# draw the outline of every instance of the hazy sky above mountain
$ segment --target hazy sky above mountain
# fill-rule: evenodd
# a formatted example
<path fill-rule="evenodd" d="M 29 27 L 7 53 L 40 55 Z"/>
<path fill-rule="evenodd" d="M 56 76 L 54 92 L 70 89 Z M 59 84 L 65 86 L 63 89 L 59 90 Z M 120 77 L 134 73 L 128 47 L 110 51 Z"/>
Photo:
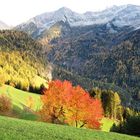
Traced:
<path fill-rule="evenodd" d="M 31 18 L 42 13 L 51 11 L 56 10 L 62 7 L 67 7 L 73 10 L 74 11 L 81 13 L 88 11 L 99 11 L 112 6 L 113 5 L 118 5 L 131 4 L 140 5 L 140 0 L 0 0 L 1 7 L 0 8 L 0 20 L 10 25 L 16 25 L 26 21 Z"/>

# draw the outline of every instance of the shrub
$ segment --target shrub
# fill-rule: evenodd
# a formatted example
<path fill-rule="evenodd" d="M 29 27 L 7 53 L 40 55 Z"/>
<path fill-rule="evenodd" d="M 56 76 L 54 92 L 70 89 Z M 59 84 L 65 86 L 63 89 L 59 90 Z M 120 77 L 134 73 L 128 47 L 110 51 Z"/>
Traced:
<path fill-rule="evenodd" d="M 10 112 L 12 109 L 12 105 L 11 100 L 7 97 L 3 95 L 1 95 L 0 98 L 0 112 L 1 114 Z"/>
<path fill-rule="evenodd" d="M 140 116 L 131 116 L 127 118 L 125 124 L 124 122 L 125 133 L 127 134 L 140 136 Z"/>
<path fill-rule="evenodd" d="M 140 127 L 140 114 L 135 112 L 131 110 L 128 110 L 130 111 L 126 114 L 128 115 L 125 115 L 124 121 L 120 122 L 118 125 L 114 125 L 111 130 L 112 131 L 116 132 L 123 133 L 131 135 L 140 136 L 140 129 L 139 131 Z M 129 113 L 131 114 L 128 114 Z"/>

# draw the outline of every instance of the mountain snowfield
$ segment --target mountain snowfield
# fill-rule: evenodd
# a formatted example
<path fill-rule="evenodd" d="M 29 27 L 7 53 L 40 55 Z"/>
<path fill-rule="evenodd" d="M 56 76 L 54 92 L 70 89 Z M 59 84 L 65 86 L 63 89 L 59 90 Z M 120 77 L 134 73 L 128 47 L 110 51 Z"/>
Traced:
<path fill-rule="evenodd" d="M 131 26 L 137 28 L 139 28 L 140 26 L 140 6 L 132 5 L 128 4 L 130 5 L 116 6 L 114 6 L 112 7 L 99 12 L 88 12 L 81 14 L 74 12 L 71 9 L 64 7 L 61 8 L 56 11 L 52 12 L 44 13 L 33 18 L 26 22 L 22 24 L 17 26 L 16 28 L 22 30 L 32 27 L 33 30 L 37 30 L 38 34 L 39 34 L 45 30 L 50 28 L 51 26 L 60 21 L 68 22 L 71 27 L 74 26 L 82 26 L 98 24 L 111 23 L 112 23 L 116 26 L 120 27 L 127 26 Z"/>

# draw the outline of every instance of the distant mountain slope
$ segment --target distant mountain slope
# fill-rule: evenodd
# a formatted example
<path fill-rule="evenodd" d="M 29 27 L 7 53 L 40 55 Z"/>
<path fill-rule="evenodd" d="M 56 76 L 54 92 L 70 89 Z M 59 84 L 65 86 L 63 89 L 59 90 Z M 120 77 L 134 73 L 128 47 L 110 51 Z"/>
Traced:
<path fill-rule="evenodd" d="M 139 34 L 140 30 L 135 30 L 131 27 L 119 27 L 113 26 L 113 29 L 117 32 L 113 33 L 109 30 L 106 23 L 102 25 L 99 25 L 83 27 L 74 27 L 69 31 L 64 28 L 61 29 L 61 33 L 59 37 L 54 38 L 48 43 L 52 46 L 46 48 L 49 61 L 50 61 L 75 73 L 77 73 L 85 77 L 92 78 L 90 79 L 100 80 L 104 82 L 114 83 L 122 87 L 140 88 L 140 70 L 139 72 L 140 66 L 140 56 L 139 52 L 140 50 L 139 43 L 140 39 L 139 38 Z M 46 34 L 42 39 L 44 41 L 46 35 L 46 39 L 48 39 L 50 35 Z"/>
<path fill-rule="evenodd" d="M 81 77 L 66 70 L 62 68 L 59 68 L 55 65 L 50 64 L 47 60 L 46 51 L 46 49 L 42 48 L 42 46 L 31 38 L 26 34 L 22 32 L 6 30 L 2 30 L 4 31 L 0 31 L 0 50 L 1 48 L 0 57 L 0 79 L 3 79 L 6 83 L 16 87 L 24 90 L 28 90 L 29 89 L 31 85 L 35 85 L 39 88 L 39 83 L 45 83 L 45 82 L 41 77 L 47 80 L 53 78 L 53 79 L 57 79 L 57 78 L 62 80 L 66 79 L 70 81 L 75 85 L 79 84 L 80 85 L 89 91 L 93 86 L 97 86 L 103 88 L 115 90 L 120 92 L 120 94 L 127 93 L 127 91 L 124 91 L 114 86 L 112 86 L 96 81 L 92 81 L 92 79 L 88 79 L 83 77 Z M 128 95 L 129 100 L 130 102 L 130 96 Z M 126 103 L 125 98 L 124 99 L 124 103 Z"/>
<path fill-rule="evenodd" d="M 140 33 L 140 30 L 130 26 L 120 27 L 114 26 L 111 22 L 106 24 L 86 26 L 84 27 L 70 27 L 69 24 L 61 21 L 57 23 L 43 33 L 39 40 L 44 46 L 44 52 L 45 50 L 49 61 L 62 67 L 72 72 L 87 78 L 109 83 L 113 83 L 124 89 L 129 89 L 135 99 L 139 92 L 140 86 L 139 80 L 140 82 L 140 46 L 139 48 L 140 41 L 139 37 Z M 109 23 L 111 28 L 108 28 Z"/>
<path fill-rule="evenodd" d="M 56 11 L 42 14 L 35 17 L 29 20 L 29 21 L 17 26 L 16 29 L 24 31 L 31 35 L 32 35 L 32 37 L 36 38 L 41 35 L 41 33 L 45 30 L 50 28 L 51 26 L 60 21 L 68 22 L 68 23 L 71 27 L 76 26 L 84 26 L 91 25 L 108 23 L 108 22 L 112 21 L 112 23 L 116 26 L 120 27 L 127 26 L 131 26 L 136 27 L 134 28 L 140 27 L 140 6 L 132 5 L 126 5 L 122 6 L 114 6 L 108 9 L 104 10 L 100 12 L 87 12 L 83 14 L 81 14 L 74 12 L 71 10 L 65 7 L 63 7 L 59 9 Z"/>
<path fill-rule="evenodd" d="M 9 29 L 10 27 L 4 23 L 5 22 L 0 21 L 0 30 L 5 29 Z"/>
<path fill-rule="evenodd" d="M 140 16 L 140 6 L 132 5 L 125 5 L 123 6 L 114 6 L 110 8 L 100 12 L 87 12 L 83 14 L 79 14 L 70 10 L 70 9 L 64 7 L 56 11 L 42 14 L 31 19 L 27 22 L 16 27 L 15 29 L 24 31 L 43 44 L 43 51 L 48 60 L 52 63 L 76 75 L 80 75 L 82 77 L 103 82 L 111 83 L 129 91 L 136 101 L 137 99 L 137 95 L 140 90 L 140 57 L 139 48 Z M 73 77 L 70 78 L 73 79 Z"/>

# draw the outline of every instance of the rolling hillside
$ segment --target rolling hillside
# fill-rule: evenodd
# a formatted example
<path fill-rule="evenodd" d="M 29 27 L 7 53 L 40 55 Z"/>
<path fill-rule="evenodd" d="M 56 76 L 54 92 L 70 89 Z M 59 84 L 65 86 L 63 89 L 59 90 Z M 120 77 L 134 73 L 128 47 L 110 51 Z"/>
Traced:
<path fill-rule="evenodd" d="M 28 103 L 27 103 L 30 97 L 32 98 L 34 102 L 35 102 L 33 107 L 31 109 L 35 111 L 39 109 L 41 106 L 40 95 L 33 93 L 23 91 L 7 85 L 4 85 L 0 87 L 0 94 L 3 94 L 8 97 L 12 100 L 12 104 L 17 107 L 21 109 L 22 109 L 26 106 L 28 106 Z"/>
<path fill-rule="evenodd" d="M 40 95 L 33 93 L 23 91 L 7 85 L 2 85 L 4 86 L 0 86 L 0 95 L 5 95 L 5 96 L 10 98 L 12 103 L 13 109 L 12 113 L 13 115 L 11 116 L 16 117 L 21 119 L 30 120 L 37 120 L 38 118 L 37 114 L 36 116 L 36 111 L 37 111 L 41 108 L 42 104 L 40 99 Z"/>
<path fill-rule="evenodd" d="M 139 138 L 126 135 L 119 134 L 115 133 L 110 133 L 98 131 L 94 131 L 89 129 L 79 129 L 67 126 L 56 125 L 54 124 L 49 124 L 38 122 L 28 121 L 15 119 L 4 117 L 0 117 L 0 139 L 13 140 L 11 139 L 18 140 L 25 140 L 29 139 L 40 140 L 80 140 L 123 140 L 139 140 Z"/>
<path fill-rule="evenodd" d="M 35 112 L 39 110 L 42 106 L 42 103 L 40 99 L 40 95 L 39 95 L 35 93 L 26 92 L 15 88 L 7 85 L 2 85 L 4 86 L 0 86 L 0 95 L 5 95 L 5 96 L 10 98 L 12 102 L 14 112 L 14 114 L 15 112 L 18 117 L 18 118 L 28 120 L 38 120 L 38 117 Z M 107 118 L 103 118 L 101 123 L 103 124 L 101 128 L 102 131 L 106 131 L 109 132 L 114 122 L 113 120 Z M 29 100 L 30 98 L 33 103 L 33 105 L 31 106 L 29 106 Z"/>

